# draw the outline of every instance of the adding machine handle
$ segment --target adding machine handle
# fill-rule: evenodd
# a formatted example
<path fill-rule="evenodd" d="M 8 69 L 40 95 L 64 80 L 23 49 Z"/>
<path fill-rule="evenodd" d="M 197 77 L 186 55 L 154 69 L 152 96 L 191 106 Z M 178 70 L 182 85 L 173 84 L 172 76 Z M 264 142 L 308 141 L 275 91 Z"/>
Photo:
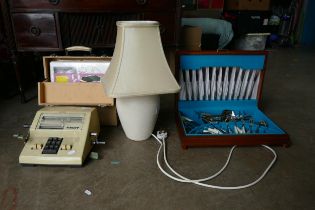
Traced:
<path fill-rule="evenodd" d="M 84 46 L 73 46 L 65 48 L 65 52 L 67 56 L 68 55 L 70 51 L 71 52 L 79 51 L 88 52 L 90 55 L 92 51 L 92 48 Z"/>

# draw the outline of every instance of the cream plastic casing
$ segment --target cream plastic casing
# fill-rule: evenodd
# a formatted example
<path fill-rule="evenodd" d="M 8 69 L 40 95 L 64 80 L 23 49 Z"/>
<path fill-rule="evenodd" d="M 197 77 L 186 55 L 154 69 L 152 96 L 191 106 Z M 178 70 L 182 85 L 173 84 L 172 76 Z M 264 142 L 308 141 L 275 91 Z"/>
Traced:
<path fill-rule="evenodd" d="M 93 146 L 93 141 L 96 141 L 95 136 L 89 134 L 94 133 L 99 134 L 100 128 L 98 115 L 96 109 L 91 107 L 72 107 L 54 106 L 52 107 L 46 107 L 37 111 L 29 131 L 29 138 L 24 147 L 19 157 L 19 163 L 22 164 L 56 165 L 82 165 Z M 42 115 L 57 116 L 55 117 L 64 115 L 77 117 L 78 116 L 82 117 L 83 121 L 78 125 L 78 129 L 43 129 L 39 128 L 40 120 Z M 43 148 L 36 149 L 36 145 L 41 145 L 44 147 L 49 137 L 56 137 L 63 138 L 62 145 L 71 145 L 71 150 L 62 150 L 61 146 L 56 154 L 42 154 Z"/>

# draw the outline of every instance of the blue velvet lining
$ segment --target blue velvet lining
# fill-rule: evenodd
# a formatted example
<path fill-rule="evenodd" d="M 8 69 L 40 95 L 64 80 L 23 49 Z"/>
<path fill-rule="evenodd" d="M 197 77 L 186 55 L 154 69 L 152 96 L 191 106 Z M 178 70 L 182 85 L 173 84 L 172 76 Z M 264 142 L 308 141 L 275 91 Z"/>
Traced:
<path fill-rule="evenodd" d="M 265 55 L 183 55 L 181 56 L 180 57 L 180 63 L 181 69 L 186 69 L 197 70 L 204 67 L 239 67 L 245 69 L 247 69 L 260 70 L 264 68 Z"/>

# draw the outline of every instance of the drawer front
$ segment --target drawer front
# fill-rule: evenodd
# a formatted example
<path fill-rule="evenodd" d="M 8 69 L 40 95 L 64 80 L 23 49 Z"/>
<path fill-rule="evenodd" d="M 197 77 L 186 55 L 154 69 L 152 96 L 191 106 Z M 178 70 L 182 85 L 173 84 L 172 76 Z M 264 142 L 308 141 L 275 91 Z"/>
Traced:
<path fill-rule="evenodd" d="M 115 10 L 124 11 L 147 10 L 147 11 L 164 9 L 162 10 L 173 10 L 176 8 L 177 2 L 176 0 L 78 0 L 19 0 L 12 0 L 12 5 L 13 9 L 47 9 L 70 10 L 78 10 L 82 9 L 87 10 Z"/>
<path fill-rule="evenodd" d="M 32 13 L 17 13 L 12 15 L 13 22 L 15 33 L 16 42 L 18 50 L 33 50 L 35 49 L 40 50 L 44 50 L 48 49 L 51 50 L 55 49 L 59 49 L 55 19 L 54 14 Z"/>

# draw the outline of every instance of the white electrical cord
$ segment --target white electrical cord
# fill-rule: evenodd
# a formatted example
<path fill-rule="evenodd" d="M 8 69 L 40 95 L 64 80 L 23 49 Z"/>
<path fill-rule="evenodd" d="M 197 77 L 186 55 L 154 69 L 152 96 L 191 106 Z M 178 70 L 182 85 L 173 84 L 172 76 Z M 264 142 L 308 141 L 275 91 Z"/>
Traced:
<path fill-rule="evenodd" d="M 202 182 L 204 182 L 210 180 L 216 177 L 223 172 L 229 163 L 231 157 L 233 152 L 236 147 L 236 145 L 232 147 L 229 153 L 229 155 L 226 162 L 222 168 L 216 173 L 215 174 L 205 178 L 199 179 L 191 179 L 184 176 L 175 171 L 169 164 L 167 160 L 165 139 L 167 138 L 167 133 L 162 131 L 163 132 L 158 132 L 157 136 L 153 134 L 151 135 L 159 142 L 160 146 L 156 157 L 157 164 L 162 173 L 163 173 L 170 178 L 176 181 L 186 183 L 190 183 L 210 188 L 221 189 L 227 189 L 231 190 L 238 189 L 242 189 L 250 187 L 256 184 L 261 180 L 263 179 L 275 162 L 277 158 L 277 154 L 276 153 L 273 149 L 266 145 L 261 145 L 265 148 L 272 152 L 274 156 L 273 160 L 271 162 L 261 176 L 253 182 L 245 185 L 230 187 L 219 186 L 207 184 Z M 177 177 L 174 176 L 164 170 L 161 166 L 159 158 L 160 154 L 162 147 L 163 149 L 163 153 L 164 161 L 166 165 Z"/>

